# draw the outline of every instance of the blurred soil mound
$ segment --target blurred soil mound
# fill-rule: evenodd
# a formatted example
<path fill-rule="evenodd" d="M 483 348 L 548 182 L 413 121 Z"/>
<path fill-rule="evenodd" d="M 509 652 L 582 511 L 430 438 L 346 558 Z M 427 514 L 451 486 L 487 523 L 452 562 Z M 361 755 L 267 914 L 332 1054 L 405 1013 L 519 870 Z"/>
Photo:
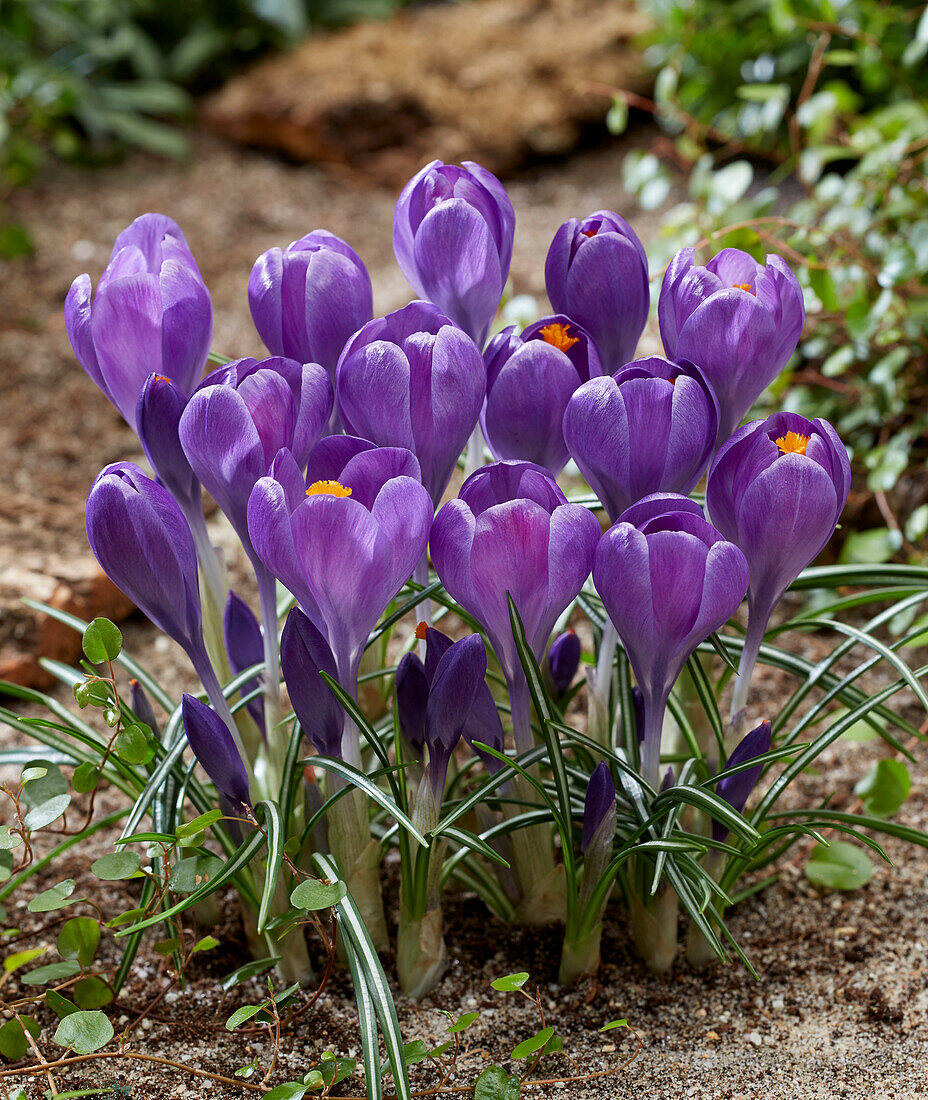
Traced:
<path fill-rule="evenodd" d="M 503 177 L 540 159 L 571 152 L 591 123 L 601 128 L 605 110 L 604 87 L 645 91 L 650 83 L 642 58 L 630 40 L 649 26 L 630 0 L 471 0 L 408 9 L 383 22 L 365 22 L 340 31 L 316 34 L 290 54 L 269 60 L 233 80 L 203 103 L 203 122 L 214 132 L 247 145 L 275 149 L 296 161 L 345 165 L 388 183 L 402 182 L 426 162 L 436 158 L 451 162 L 472 158 Z"/>

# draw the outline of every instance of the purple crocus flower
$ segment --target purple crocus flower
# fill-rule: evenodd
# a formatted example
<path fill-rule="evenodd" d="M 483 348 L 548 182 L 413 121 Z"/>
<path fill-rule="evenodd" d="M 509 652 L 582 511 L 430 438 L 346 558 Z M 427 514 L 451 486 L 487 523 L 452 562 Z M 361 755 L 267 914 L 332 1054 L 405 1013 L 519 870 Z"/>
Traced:
<path fill-rule="evenodd" d="M 136 427 L 136 409 L 143 382 L 153 373 L 170 377 L 186 396 L 194 389 L 207 360 L 212 331 L 211 299 L 182 232 L 173 220 L 160 214 L 144 214 L 118 235 L 92 301 L 92 285 L 88 274 L 79 275 L 71 285 L 64 307 L 66 329 L 75 355 L 87 373 L 132 427 Z"/>
<path fill-rule="evenodd" d="M 695 251 L 692 247 L 679 250 L 665 272 L 659 299 L 658 316 L 665 353 L 673 359 L 692 361 L 699 366 L 718 396 L 720 408 L 719 443 L 729 437 L 754 402 L 786 364 L 797 345 L 804 321 L 803 293 L 795 276 L 780 256 L 768 255 L 764 266 L 739 249 L 724 248 L 703 267 L 695 264 Z"/>
<path fill-rule="evenodd" d="M 393 245 L 399 266 L 418 295 L 434 303 L 457 324 L 482 348 L 506 284 L 512 255 L 515 217 L 511 202 L 498 179 L 475 162 L 464 162 L 463 166 L 445 164 L 437 160 L 425 166 L 405 186 L 398 199 L 394 218 Z"/>
<path fill-rule="evenodd" d="M 224 639 L 231 670 L 236 675 L 253 666 L 262 662 L 264 658 L 264 648 L 260 624 L 246 602 L 234 592 L 230 591 L 227 598 L 223 620 Z M 266 734 L 265 724 L 264 701 L 259 695 L 248 702 L 247 708 L 261 731 Z M 256 677 L 243 684 L 240 690 L 243 696 L 249 694 L 260 686 Z"/>
<path fill-rule="evenodd" d="M 822 550 L 834 531 L 849 494 L 851 472 L 846 450 L 831 424 L 821 419 L 810 421 L 797 414 L 783 412 L 744 426 L 722 446 L 712 465 L 707 484 L 707 508 L 715 526 L 742 550 L 749 564 L 751 581 L 748 593 L 749 621 L 732 708 L 735 717 L 745 704 L 751 675 L 770 615 L 789 585 Z"/>
<path fill-rule="evenodd" d="M 593 569 L 593 580 L 623 644 L 644 697 L 643 775 L 654 787 L 658 785 L 661 729 L 665 707 L 671 688 L 696 647 L 730 618 L 741 602 L 748 585 L 748 566 L 741 551 L 692 510 L 687 498 L 677 498 L 682 506 L 676 511 L 669 496 L 665 498 L 665 510 L 637 522 L 624 516 L 605 534 L 597 547 Z"/>
<path fill-rule="evenodd" d="M 290 610 L 281 635 L 280 650 L 281 666 L 291 702 L 303 733 L 319 753 L 335 757 L 340 757 L 345 717 L 343 710 L 320 674 L 324 672 L 335 679 L 337 675 L 334 658 L 326 640 L 305 614 L 295 606 Z"/>
<path fill-rule="evenodd" d="M 311 451 L 321 437 L 332 410 L 333 395 L 330 380 L 321 366 L 313 363 L 300 364 L 290 359 L 274 357 L 259 361 L 247 358 L 230 362 L 210 374 L 190 400 L 180 420 L 179 433 L 183 448 L 197 477 L 229 519 L 253 560 L 246 515 L 249 497 L 256 482 L 266 474 L 281 448 L 290 450 L 299 466 L 304 468 Z"/>
<path fill-rule="evenodd" d="M 184 692 L 182 703 L 182 716 L 187 739 L 197 758 L 219 790 L 231 804 L 235 811 L 248 815 L 250 805 L 248 773 L 232 735 L 223 719 L 214 711 L 191 695 Z"/>
<path fill-rule="evenodd" d="M 557 230 L 548 252 L 545 267 L 545 280 L 548 297 L 555 312 L 566 315 L 585 328 L 596 343 L 607 371 L 612 372 L 631 360 L 647 320 L 650 301 L 647 258 L 640 240 L 626 221 L 613 211 L 599 210 L 580 221 L 571 218 Z"/>
<path fill-rule="evenodd" d="M 349 337 L 369 321 L 373 314 L 372 286 L 368 271 L 358 255 L 344 240 L 325 230 L 315 230 L 289 245 L 285 251 L 275 247 L 261 255 L 255 263 L 248 282 L 249 304 L 256 329 L 272 355 L 321 364 L 333 380 L 339 356 Z"/>
<path fill-rule="evenodd" d="M 130 700 L 131 710 L 140 722 L 148 726 L 156 737 L 160 737 L 160 727 L 150 700 L 147 694 L 138 680 L 134 678 L 130 680 L 131 695 Z"/>
<path fill-rule="evenodd" d="M 332 649 L 340 683 L 347 691 L 356 691 L 358 667 L 366 640 L 384 609 L 406 581 L 425 551 L 433 512 L 431 500 L 419 481 L 405 472 L 397 475 L 396 469 L 415 470 L 415 457 L 407 452 L 381 449 L 358 452 L 346 462 L 337 479 L 318 480 L 305 489 L 298 467 L 286 453 L 273 465 L 272 474 L 256 484 L 248 506 L 249 530 L 255 551 L 266 567 L 288 587 Z"/>
<path fill-rule="evenodd" d="M 382 446 L 407 448 L 417 456 L 422 474 L 422 481 L 437 506 L 448 484 L 458 458 L 477 423 L 485 394 L 486 372 L 482 358 L 474 342 L 432 303 L 414 302 L 397 311 L 368 323 L 349 340 L 339 361 L 336 382 L 339 411 L 347 431 Z"/>
<path fill-rule="evenodd" d="M 553 478 L 543 469 L 527 462 L 500 462 L 483 467 L 465 481 L 459 497 L 446 503 L 435 518 L 430 545 L 433 563 L 447 591 L 485 626 L 509 684 L 517 747 L 520 752 L 531 747 L 532 737 L 528 716 L 527 688 L 511 631 L 507 597 L 510 592 L 523 623 L 528 642 L 540 662 L 556 619 L 578 593 L 589 573 L 601 529 L 593 514 L 579 505 L 569 504 Z"/>
<path fill-rule="evenodd" d="M 558 698 L 567 693 L 575 677 L 580 663 L 582 651 L 581 642 L 574 630 L 570 629 L 562 633 L 552 642 L 547 654 L 546 665 L 550 682 Z"/>
<path fill-rule="evenodd" d="M 105 573 L 155 625 L 185 649 L 216 710 L 234 729 L 234 722 L 204 644 L 196 556 L 193 537 L 176 501 L 165 488 L 150 479 L 135 464 L 124 462 L 107 465 L 96 478 L 88 497 L 86 511 L 86 530 L 91 549 Z"/>
<path fill-rule="evenodd" d="M 716 786 L 716 793 L 738 812 L 742 812 L 749 796 L 759 779 L 763 769 L 761 764 L 720 780 Z M 771 743 L 771 723 L 765 720 L 746 735 L 732 752 L 726 763 L 726 769 L 740 765 L 763 755 L 769 751 Z M 712 829 L 713 837 L 716 841 L 724 841 L 728 834 L 728 829 L 717 821 L 713 821 Z"/>
<path fill-rule="evenodd" d="M 566 316 L 554 315 L 539 320 L 517 336 L 511 327 L 490 340 L 484 356 L 487 367 L 487 398 L 482 417 L 484 434 L 495 458 L 531 461 L 557 475 L 569 458 L 561 426 L 571 395 L 583 383 L 602 374 L 602 365 L 598 351 L 587 333 Z"/>
<path fill-rule="evenodd" d="M 718 427 L 718 401 L 699 371 L 690 364 L 675 364 L 659 356 L 635 360 L 610 377 L 594 378 L 577 389 L 567 404 L 562 426 L 567 446 L 584 476 L 605 507 L 613 523 L 631 504 L 659 490 L 689 494 L 706 470 L 714 450 Z"/>

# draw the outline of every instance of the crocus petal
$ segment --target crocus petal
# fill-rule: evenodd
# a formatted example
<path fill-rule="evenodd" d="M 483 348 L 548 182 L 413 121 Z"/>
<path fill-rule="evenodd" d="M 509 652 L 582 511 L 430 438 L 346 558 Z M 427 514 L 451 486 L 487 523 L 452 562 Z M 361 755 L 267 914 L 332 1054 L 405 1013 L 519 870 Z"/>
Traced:
<path fill-rule="evenodd" d="M 762 770 L 762 764 L 740 772 L 719 781 L 715 792 L 738 812 L 742 812 L 750 794 L 760 778 Z M 744 737 L 728 758 L 726 767 L 733 767 L 763 755 L 769 751 L 771 743 L 771 725 L 769 721 L 764 721 Z M 728 829 L 720 823 L 713 821 L 713 838 L 717 841 L 724 841 L 728 834 Z"/>
<path fill-rule="evenodd" d="M 604 820 L 615 805 L 616 794 L 615 786 L 606 761 L 600 761 L 590 778 L 585 799 L 581 852 L 585 853 Z"/>
<path fill-rule="evenodd" d="M 397 716 L 402 737 L 417 753 L 421 753 L 425 743 L 426 709 L 429 692 L 429 681 L 421 660 L 416 653 L 406 653 L 401 659 L 397 668 L 395 680 Z"/>
<path fill-rule="evenodd" d="M 344 723 L 344 714 L 337 700 L 320 674 L 323 672 L 336 679 L 336 667 L 334 657 L 324 637 L 307 616 L 298 608 L 291 608 L 282 632 L 280 645 L 281 665 L 289 696 L 303 733 L 319 753 L 335 757 L 340 757 Z"/>
<path fill-rule="evenodd" d="M 91 307 L 92 284 L 89 275 L 83 274 L 74 279 L 66 297 L 64 306 L 65 326 L 74 353 L 80 364 L 95 384 L 102 390 L 109 400 L 114 401 L 104 381 L 98 362 L 92 334 Z"/>
<path fill-rule="evenodd" d="M 236 675 L 264 660 L 263 638 L 260 625 L 248 605 L 233 590 L 228 595 L 223 620 L 224 640 L 231 668 Z M 264 700 L 260 695 L 248 702 L 247 707 L 261 731 L 265 731 Z M 259 687 L 257 676 L 242 685 L 241 694 L 246 696 Z"/>
<path fill-rule="evenodd" d="M 130 426 L 135 427 L 135 415 L 139 391 L 150 373 L 173 375 L 162 363 L 161 317 L 162 309 L 160 281 L 158 276 L 141 274 L 130 278 L 116 280 L 97 292 L 92 311 L 92 334 L 100 371 L 108 393 Z"/>

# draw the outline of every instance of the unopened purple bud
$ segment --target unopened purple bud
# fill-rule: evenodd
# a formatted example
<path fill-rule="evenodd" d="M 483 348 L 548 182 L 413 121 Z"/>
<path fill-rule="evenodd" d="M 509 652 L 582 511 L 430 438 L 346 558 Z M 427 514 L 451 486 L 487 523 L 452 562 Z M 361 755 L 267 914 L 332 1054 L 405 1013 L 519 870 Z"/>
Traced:
<path fill-rule="evenodd" d="M 569 689 L 579 668 L 582 649 L 581 642 L 574 630 L 569 630 L 559 635 L 552 643 L 547 653 L 547 666 L 557 697 L 563 696 Z"/>
<path fill-rule="evenodd" d="M 513 243 L 515 217 L 511 202 L 498 179 L 475 162 L 464 162 L 463 166 L 445 164 L 437 160 L 427 165 L 405 186 L 398 199 L 394 219 L 393 243 L 398 265 L 419 296 L 435 303 L 482 348 L 491 322 L 499 306 L 509 272 Z"/>
<path fill-rule="evenodd" d="M 585 854 L 592 843 L 602 843 L 604 831 L 608 831 L 611 823 L 611 833 L 608 839 L 610 846 L 615 830 L 615 809 L 616 791 L 610 771 L 605 761 L 600 761 L 589 780 L 585 801 L 583 826 L 581 844 L 581 852 Z"/>
<path fill-rule="evenodd" d="M 397 668 L 395 680 L 397 714 L 401 735 L 416 753 L 421 754 L 425 741 L 426 708 L 429 690 L 429 680 L 422 662 L 416 653 L 409 652 L 402 657 Z"/>
<path fill-rule="evenodd" d="M 742 812 L 751 792 L 760 778 L 763 768 L 761 764 L 720 780 L 716 786 L 716 793 L 738 812 Z M 735 767 L 765 754 L 770 750 L 772 730 L 770 722 L 765 720 L 744 737 L 728 758 L 725 769 Z M 722 842 L 728 834 L 728 829 L 720 823 L 713 821 L 713 839 Z"/>
<path fill-rule="evenodd" d="M 636 685 L 631 689 L 633 714 L 637 742 L 640 745 L 644 738 L 645 732 L 645 704 L 644 695 L 640 688 Z"/>
<path fill-rule="evenodd" d="M 247 604 L 233 591 L 229 591 L 224 614 L 224 639 L 232 671 L 236 674 L 264 661 L 263 639 L 261 629 L 257 619 Z M 259 695 L 248 702 L 247 708 L 260 729 L 266 736 L 263 698 Z M 254 678 L 243 684 L 240 690 L 243 696 L 249 694 L 260 686 L 258 678 Z"/>
<path fill-rule="evenodd" d="M 238 811 L 250 806 L 248 774 L 232 736 L 224 721 L 209 707 L 199 701 L 191 695 L 184 693 L 182 703 L 182 715 L 187 739 L 197 758 L 220 791 Z"/>
<path fill-rule="evenodd" d="M 667 791 L 673 787 L 675 783 L 675 775 L 672 767 L 668 767 L 662 780 L 659 790 L 661 792 Z"/>
<path fill-rule="evenodd" d="M 204 656 L 196 554 L 190 529 L 177 503 L 167 490 L 146 476 L 138 466 L 125 462 L 108 465 L 97 477 L 89 494 L 86 509 L 86 531 L 93 553 L 106 574 L 152 622 L 182 646 L 192 656 Z"/>
<path fill-rule="evenodd" d="M 255 261 L 248 283 L 249 304 L 256 329 L 272 355 L 288 357 L 302 363 L 320 363 L 333 381 L 338 358 L 349 337 L 371 319 L 373 311 L 372 287 L 367 269 L 355 251 L 342 239 L 324 230 L 316 230 L 289 245 L 285 251 L 273 247 Z"/>
<path fill-rule="evenodd" d="M 341 757 L 344 714 L 337 700 L 320 674 L 324 672 L 335 679 L 337 675 L 334 657 L 325 639 L 307 616 L 298 608 L 291 608 L 281 635 L 280 651 L 281 665 L 289 696 L 303 733 L 320 754 L 335 757 Z"/>
<path fill-rule="evenodd" d="M 147 695 L 139 681 L 133 678 L 130 682 L 131 694 L 130 705 L 133 712 L 140 722 L 148 726 L 156 737 L 160 737 L 160 728 L 153 707 Z"/>
<path fill-rule="evenodd" d="M 425 738 L 429 751 L 428 777 L 436 794 L 443 790 L 449 761 L 465 730 L 479 691 L 485 684 L 487 661 L 486 649 L 480 635 L 472 634 L 451 645 L 439 661 L 430 685 L 426 709 Z"/>

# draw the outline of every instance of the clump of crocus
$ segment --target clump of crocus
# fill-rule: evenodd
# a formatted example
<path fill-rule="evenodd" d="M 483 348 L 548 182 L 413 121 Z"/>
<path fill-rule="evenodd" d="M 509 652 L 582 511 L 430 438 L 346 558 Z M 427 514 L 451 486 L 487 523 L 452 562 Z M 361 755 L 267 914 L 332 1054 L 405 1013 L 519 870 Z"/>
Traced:
<path fill-rule="evenodd" d="M 599 210 L 581 220 L 572 219 L 559 226 L 548 252 L 545 267 L 545 280 L 548 297 L 555 312 L 566 315 L 583 327 L 595 341 L 607 372 L 612 372 L 631 360 L 647 320 L 650 301 L 647 258 L 641 242 L 624 218 L 611 211 Z"/>
<path fill-rule="evenodd" d="M 553 478 L 538 466 L 523 462 L 500 462 L 482 468 L 465 481 L 459 497 L 445 504 L 435 518 L 430 545 L 433 564 L 448 592 L 485 627 L 508 683 L 514 740 L 520 754 L 533 746 L 528 687 L 513 636 L 507 599 L 510 595 L 523 623 L 528 644 L 540 663 L 556 620 L 580 590 L 590 571 L 601 528 L 591 512 L 579 505 L 569 504 Z M 533 924 L 559 918 L 563 912 L 563 877 L 554 865 L 550 842 L 537 835 L 537 829 L 521 829 L 512 837 L 522 892 L 521 914 Z"/>
<path fill-rule="evenodd" d="M 785 591 L 803 569 L 820 554 L 834 531 L 850 490 L 850 466 L 847 452 L 832 426 L 822 419 L 810 421 L 794 413 L 778 413 L 763 421 L 759 420 L 746 425 L 722 446 L 713 463 L 707 484 L 707 508 L 715 526 L 744 552 L 751 573 L 748 594 L 749 621 L 732 703 L 733 736 L 737 739 L 752 675 L 770 616 Z"/>
<path fill-rule="evenodd" d="M 794 274 L 780 256 L 768 255 L 762 265 L 747 253 L 733 248 L 724 249 L 702 266 L 696 265 L 693 247 L 681 249 L 673 258 L 664 275 L 658 309 L 661 336 L 666 354 L 672 359 L 696 362 L 717 394 L 720 408 L 719 443 L 730 437 L 755 400 L 785 366 L 797 345 L 804 321 L 803 293 Z"/>
<path fill-rule="evenodd" d="M 495 458 L 531 461 L 557 475 L 569 458 L 562 431 L 564 412 L 573 393 L 583 383 L 602 374 L 602 365 L 598 351 L 586 331 L 562 314 L 538 320 L 516 336 L 514 327 L 505 330 L 490 341 L 485 353 L 487 368 L 487 396 L 482 418 L 484 434 Z"/>
<path fill-rule="evenodd" d="M 435 160 L 419 171 L 404 187 L 396 203 L 392 243 L 398 264 L 419 297 L 432 301 L 482 348 L 507 282 L 512 253 L 515 219 L 512 204 L 498 178 L 474 162 L 465 162 L 461 167 Z"/>
<path fill-rule="evenodd" d="M 710 386 L 693 365 L 674 363 L 654 355 L 629 363 L 610 377 L 594 378 L 580 387 L 569 400 L 563 420 L 564 436 L 572 457 L 614 522 L 624 510 L 645 496 L 662 491 L 689 494 L 707 469 L 714 450 L 718 427 L 718 403 Z"/>
<path fill-rule="evenodd" d="M 437 507 L 457 461 L 478 420 L 485 393 L 486 373 L 483 360 L 472 339 L 430 302 L 414 302 L 399 310 L 367 324 L 349 340 L 339 360 L 336 386 L 339 411 L 347 431 L 383 447 L 405 447 L 417 456 L 423 481 Z"/>
<path fill-rule="evenodd" d="M 644 701 L 644 734 L 641 747 L 643 777 L 655 790 L 658 786 L 662 723 L 669 693 L 694 649 L 735 613 L 748 587 L 748 567 L 742 552 L 708 523 L 689 499 L 666 494 L 660 499 L 657 513 L 651 500 L 627 510 L 598 543 L 593 570 L 594 582 L 628 656 Z"/>
<path fill-rule="evenodd" d="M 348 338 L 370 320 L 373 314 L 372 286 L 368 271 L 359 256 L 344 240 L 326 230 L 314 230 L 282 250 L 275 247 L 265 252 L 256 260 L 248 282 L 248 299 L 255 327 L 271 354 L 305 363 L 317 363 L 323 366 L 333 381 L 339 356 Z"/>
<path fill-rule="evenodd" d="M 111 256 L 92 298 L 91 281 L 87 273 L 75 278 L 65 300 L 65 324 L 74 353 L 83 368 L 134 429 L 139 395 L 146 378 L 153 373 L 171 378 L 187 396 L 193 391 L 206 364 L 212 332 L 212 313 L 210 297 L 182 231 L 172 219 L 163 215 L 150 213 L 142 215 L 116 237 Z"/>

